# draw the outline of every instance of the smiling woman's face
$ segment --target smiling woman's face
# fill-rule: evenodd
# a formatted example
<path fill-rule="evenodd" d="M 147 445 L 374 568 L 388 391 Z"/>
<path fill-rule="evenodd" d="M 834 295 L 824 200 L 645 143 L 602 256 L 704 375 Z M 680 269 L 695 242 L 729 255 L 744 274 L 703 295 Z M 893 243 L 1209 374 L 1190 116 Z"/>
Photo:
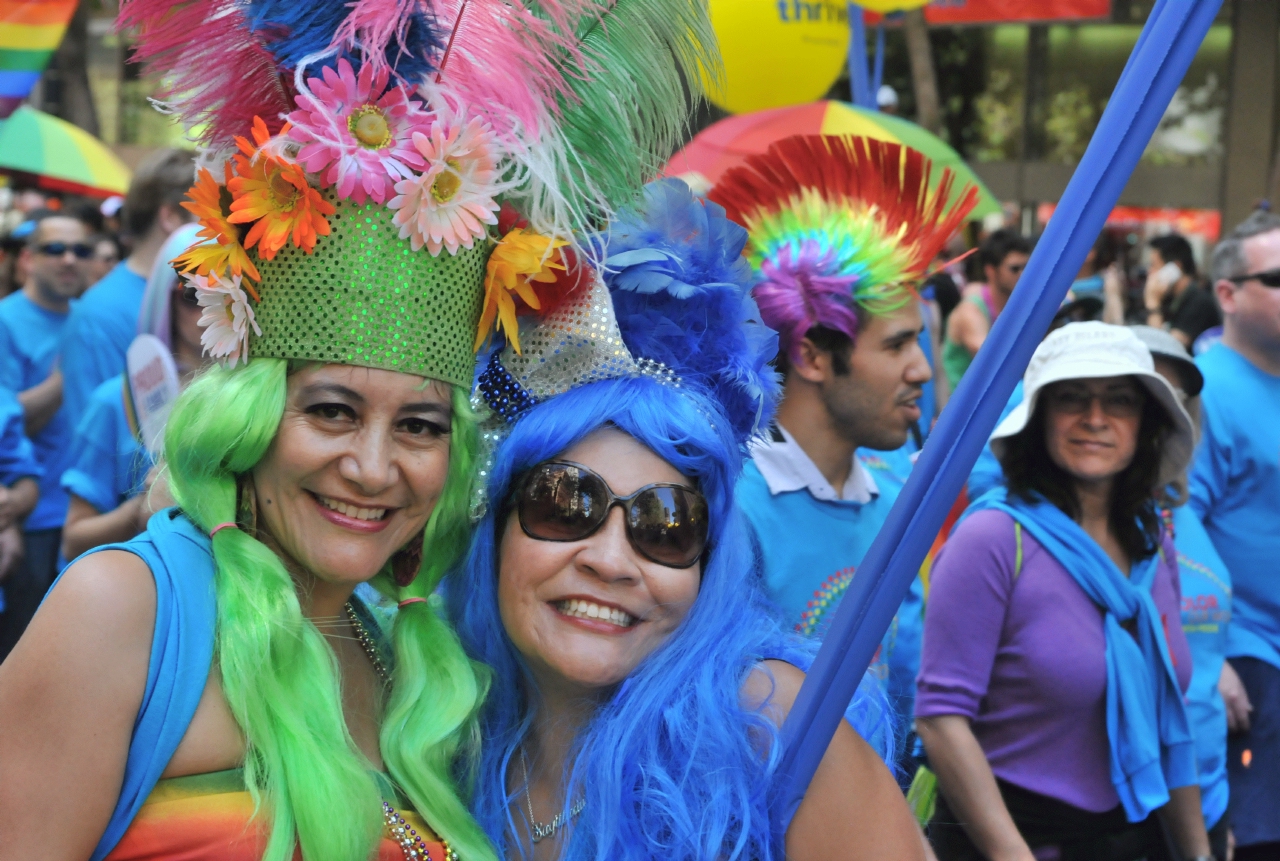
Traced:
<path fill-rule="evenodd" d="M 590 694 L 621 682 L 681 624 L 697 596 L 701 571 L 700 563 L 684 570 L 664 566 L 639 555 L 626 536 L 622 507 L 613 508 L 599 531 L 579 541 L 557 542 L 534 539 L 524 534 L 514 509 L 506 518 L 499 555 L 499 610 L 506 631 L 531 668 L 539 685 Z M 602 428 L 555 458 L 584 465 L 602 477 L 617 496 L 625 496 L 648 484 L 670 483 L 692 486 L 692 482 L 649 449 L 622 431 Z"/>
<path fill-rule="evenodd" d="M 321 581 L 353 584 L 369 580 L 380 571 L 392 555 L 420 533 L 441 494 L 448 474 L 452 409 L 448 386 L 408 374 L 340 365 L 308 367 L 289 376 L 285 410 L 274 441 L 252 473 L 258 509 L 258 526 L 281 553 Z"/>

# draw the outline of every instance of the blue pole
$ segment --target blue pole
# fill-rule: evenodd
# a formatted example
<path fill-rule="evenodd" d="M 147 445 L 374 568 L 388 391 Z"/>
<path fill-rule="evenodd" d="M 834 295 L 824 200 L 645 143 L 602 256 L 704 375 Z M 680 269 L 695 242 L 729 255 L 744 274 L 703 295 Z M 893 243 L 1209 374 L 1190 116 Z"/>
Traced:
<path fill-rule="evenodd" d="M 874 68 L 870 90 L 872 101 L 872 107 L 878 108 L 878 94 L 883 82 L 884 57 L 885 49 L 885 32 L 884 23 L 879 23 L 876 29 L 876 51 L 874 61 Z"/>
<path fill-rule="evenodd" d="M 870 88 L 865 28 L 862 8 L 851 1 L 848 5 L 848 16 L 851 32 L 848 64 L 850 77 L 851 101 L 860 107 L 875 109 L 874 97 L 870 92 Z"/>
<path fill-rule="evenodd" d="M 1133 170 L 1216 15 L 1222 0 L 1157 0 L 1086 151 L 1030 259 L 1019 284 L 939 420 L 910 477 L 837 610 L 828 633 L 784 725 L 782 751 L 775 784 L 785 823 L 790 822 L 880 641 L 1015 386 Z"/>

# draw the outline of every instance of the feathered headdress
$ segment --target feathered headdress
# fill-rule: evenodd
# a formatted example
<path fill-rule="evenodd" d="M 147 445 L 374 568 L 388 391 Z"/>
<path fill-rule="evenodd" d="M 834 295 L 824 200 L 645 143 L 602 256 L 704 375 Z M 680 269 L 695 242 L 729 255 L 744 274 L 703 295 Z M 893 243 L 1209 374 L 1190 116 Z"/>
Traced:
<path fill-rule="evenodd" d="M 669 179 L 649 184 L 637 206 L 619 211 L 610 227 L 593 238 L 604 264 L 603 276 L 594 275 L 588 288 L 572 291 L 562 302 L 522 316 L 518 333 L 524 349 L 518 353 L 511 342 L 493 353 L 480 379 L 474 402 L 478 409 L 495 417 L 489 432 L 500 434 L 501 423 L 513 421 L 533 405 L 591 381 L 647 375 L 670 385 L 699 391 L 717 403 L 741 446 L 770 422 L 779 393 L 778 377 L 768 363 L 777 351 L 777 335 L 762 323 L 749 291 L 753 274 L 741 255 L 747 232 L 727 219 L 721 206 L 697 199 L 681 180 Z"/>
<path fill-rule="evenodd" d="M 583 278 L 576 270 L 594 261 L 584 240 L 658 172 L 686 121 L 689 96 L 699 97 L 700 68 L 714 68 L 714 41 L 703 0 L 177 0 L 123 0 L 119 24 L 137 30 L 135 57 L 165 81 L 163 103 L 207 150 L 187 207 L 199 217 L 204 241 L 175 262 L 190 274 L 206 313 L 206 347 L 234 363 L 251 355 L 331 361 L 408 371 L 465 385 L 471 378 L 472 349 L 486 340 L 494 323 L 514 337 L 514 302 L 535 306 Z"/>
<path fill-rule="evenodd" d="M 792 355 L 809 329 L 818 324 L 857 337 L 856 305 L 871 313 L 889 313 L 905 305 L 939 251 L 977 203 L 977 189 L 971 185 L 952 198 L 954 175 L 945 169 L 935 189 L 929 190 L 932 164 L 920 151 L 865 137 L 808 135 L 789 137 L 727 172 L 708 197 L 723 206 L 731 219 L 747 227 L 750 236 L 746 255 L 758 276 L 753 292 L 765 322 L 780 333 L 783 346 Z"/>

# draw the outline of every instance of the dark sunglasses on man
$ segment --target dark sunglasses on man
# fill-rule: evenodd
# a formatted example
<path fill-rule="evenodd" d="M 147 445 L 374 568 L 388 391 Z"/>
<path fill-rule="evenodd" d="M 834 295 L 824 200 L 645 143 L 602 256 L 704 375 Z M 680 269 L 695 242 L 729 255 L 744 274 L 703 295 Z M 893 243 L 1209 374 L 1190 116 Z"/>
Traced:
<path fill-rule="evenodd" d="M 63 257 L 70 251 L 78 260 L 87 260 L 94 256 L 94 247 L 85 243 L 68 243 L 55 241 L 37 245 L 37 251 L 44 256 L 53 257 Z"/>
<path fill-rule="evenodd" d="M 585 539 L 601 529 L 614 505 L 623 507 L 626 535 L 636 551 L 649 560 L 671 568 L 689 568 L 698 562 L 706 548 L 708 539 L 708 506 L 701 493 L 684 485 L 660 483 L 647 485 L 624 497 L 615 495 L 602 477 L 587 467 L 569 461 L 549 461 L 533 467 L 519 483 L 513 497 L 522 531 L 536 540 L 567 542 Z"/>
<path fill-rule="evenodd" d="M 1273 269 L 1262 272 L 1230 277 L 1226 280 L 1239 284 L 1252 280 L 1256 280 L 1265 287 L 1274 289 L 1280 287 L 1280 269 Z"/>

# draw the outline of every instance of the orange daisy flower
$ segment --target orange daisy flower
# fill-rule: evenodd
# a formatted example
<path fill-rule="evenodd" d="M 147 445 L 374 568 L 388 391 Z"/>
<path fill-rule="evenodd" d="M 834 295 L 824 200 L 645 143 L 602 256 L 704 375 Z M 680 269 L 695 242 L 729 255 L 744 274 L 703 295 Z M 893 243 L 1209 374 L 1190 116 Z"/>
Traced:
<path fill-rule="evenodd" d="M 261 151 L 271 138 L 263 119 L 255 117 L 253 129 L 254 146 L 241 136 L 235 140 L 243 155 L 235 155 L 236 175 L 229 180 L 228 186 L 233 195 L 228 222 L 232 224 L 253 223 L 243 243 L 247 249 L 257 245 L 259 257 L 270 261 L 291 238 L 295 246 L 310 254 L 319 235 L 328 235 L 331 229 L 325 216 L 335 213 L 335 207 L 323 199 L 318 191 L 308 184 L 304 170 L 299 165 Z"/>
<path fill-rule="evenodd" d="M 224 189 L 216 181 L 208 169 L 201 167 L 195 184 L 188 192 L 189 201 L 184 201 L 181 205 L 196 216 L 201 229 L 197 234 L 201 241 L 173 260 L 173 264 L 181 271 L 207 276 L 213 273 L 224 274 L 229 269 L 233 275 L 246 275 L 260 282 L 261 276 L 239 240 L 237 228 L 228 221 L 228 213 L 223 196 Z M 231 164 L 225 164 L 225 179 L 229 182 L 232 177 Z M 247 283 L 245 288 L 258 299 L 256 294 Z"/>
<path fill-rule="evenodd" d="M 527 232 L 518 227 L 506 234 L 493 251 L 487 264 L 484 304 L 473 350 L 478 351 L 489 335 L 491 327 L 504 331 L 517 353 L 521 352 L 518 335 L 516 295 L 532 310 L 542 310 L 542 299 L 533 287 L 534 283 L 549 284 L 558 281 L 557 271 L 567 270 L 561 249 L 567 242 Z"/>

